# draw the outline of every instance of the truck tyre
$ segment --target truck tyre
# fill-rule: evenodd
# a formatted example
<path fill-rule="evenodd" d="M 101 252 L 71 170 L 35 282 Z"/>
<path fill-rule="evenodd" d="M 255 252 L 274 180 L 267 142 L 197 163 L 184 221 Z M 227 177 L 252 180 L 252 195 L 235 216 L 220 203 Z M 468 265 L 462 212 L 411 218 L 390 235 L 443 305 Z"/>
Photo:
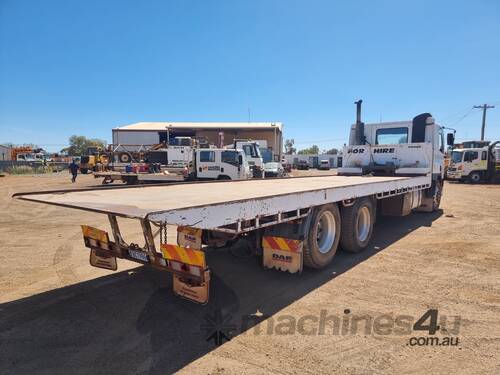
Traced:
<path fill-rule="evenodd" d="M 440 203 L 442 195 L 443 187 L 443 181 L 439 180 L 437 180 L 435 184 L 435 187 L 434 192 L 432 198 L 432 212 L 435 212 L 439 210 Z"/>
<path fill-rule="evenodd" d="M 119 157 L 120 162 L 125 163 L 129 163 L 131 162 L 131 158 L 130 154 L 126 153 L 121 153 L 120 152 Z"/>
<path fill-rule="evenodd" d="M 87 174 L 88 173 L 88 169 L 86 168 L 80 168 L 81 175 L 82 174 Z"/>
<path fill-rule="evenodd" d="M 135 176 L 122 176 L 122 181 L 126 183 L 124 184 L 131 185 L 135 185 L 139 183 L 139 181 L 137 177 Z"/>
<path fill-rule="evenodd" d="M 375 209 L 372 199 L 366 197 L 357 199 L 355 203 L 352 206 L 344 207 L 341 212 L 342 228 L 342 234 L 340 242 L 340 246 L 347 251 L 356 253 L 366 248 L 371 238 L 373 232 L 374 216 Z"/>
<path fill-rule="evenodd" d="M 259 168 L 254 168 L 253 171 L 253 178 L 265 178 L 265 176 L 263 170 Z"/>
<path fill-rule="evenodd" d="M 473 183 L 478 183 L 482 180 L 481 175 L 479 172 L 472 172 L 469 177 L 470 181 Z"/>
<path fill-rule="evenodd" d="M 313 215 L 307 236 L 304 242 L 303 248 L 304 264 L 309 267 L 318 269 L 327 266 L 332 260 L 337 250 L 340 239 L 341 227 L 341 222 L 339 210 L 336 204 L 326 204 L 314 210 Z"/>
<path fill-rule="evenodd" d="M 229 176 L 225 175 L 219 175 L 217 178 L 217 180 L 231 180 L 231 178 Z"/>

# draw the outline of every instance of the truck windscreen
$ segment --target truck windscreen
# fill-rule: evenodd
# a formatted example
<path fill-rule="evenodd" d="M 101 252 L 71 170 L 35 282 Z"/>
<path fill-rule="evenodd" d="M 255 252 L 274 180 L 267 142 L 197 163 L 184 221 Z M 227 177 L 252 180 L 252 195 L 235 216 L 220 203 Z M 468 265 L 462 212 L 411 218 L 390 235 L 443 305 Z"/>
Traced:
<path fill-rule="evenodd" d="M 451 157 L 451 158 L 454 163 L 458 163 L 462 161 L 463 152 L 459 151 L 453 151 Z"/>

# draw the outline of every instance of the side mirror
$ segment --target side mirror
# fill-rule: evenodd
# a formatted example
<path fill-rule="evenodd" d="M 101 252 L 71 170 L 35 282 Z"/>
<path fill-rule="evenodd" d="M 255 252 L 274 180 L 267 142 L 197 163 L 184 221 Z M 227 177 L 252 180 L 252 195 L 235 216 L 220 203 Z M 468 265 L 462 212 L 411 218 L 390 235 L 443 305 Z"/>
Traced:
<path fill-rule="evenodd" d="M 447 136 L 447 145 L 449 146 L 453 146 L 454 144 L 455 138 L 453 133 L 448 133 Z"/>
<path fill-rule="evenodd" d="M 243 158 L 241 154 L 239 155 L 238 156 L 238 163 L 239 165 L 243 165 Z"/>

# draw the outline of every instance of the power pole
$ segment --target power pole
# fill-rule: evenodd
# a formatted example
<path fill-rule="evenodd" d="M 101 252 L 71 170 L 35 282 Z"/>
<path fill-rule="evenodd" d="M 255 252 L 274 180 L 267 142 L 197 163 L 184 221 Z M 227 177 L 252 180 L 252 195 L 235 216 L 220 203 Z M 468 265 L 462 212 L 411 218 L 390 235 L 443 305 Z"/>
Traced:
<path fill-rule="evenodd" d="M 486 113 L 487 109 L 495 108 L 495 106 L 491 105 L 483 104 L 485 105 L 473 106 L 473 108 L 482 108 L 483 110 L 482 120 L 481 137 L 481 141 L 485 140 L 484 139 L 485 128 L 486 122 Z"/>

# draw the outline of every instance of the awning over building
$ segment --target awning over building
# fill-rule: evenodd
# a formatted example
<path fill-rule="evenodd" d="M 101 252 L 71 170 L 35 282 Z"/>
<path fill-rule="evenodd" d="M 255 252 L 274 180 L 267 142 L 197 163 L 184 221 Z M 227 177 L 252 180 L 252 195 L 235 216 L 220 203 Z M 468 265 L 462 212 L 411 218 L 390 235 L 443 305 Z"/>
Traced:
<path fill-rule="evenodd" d="M 136 131 L 163 131 L 167 128 L 180 129 L 209 129 L 213 130 L 222 129 L 241 129 L 264 130 L 271 130 L 275 128 L 282 132 L 282 122 L 139 122 L 115 128 L 113 130 Z"/>

